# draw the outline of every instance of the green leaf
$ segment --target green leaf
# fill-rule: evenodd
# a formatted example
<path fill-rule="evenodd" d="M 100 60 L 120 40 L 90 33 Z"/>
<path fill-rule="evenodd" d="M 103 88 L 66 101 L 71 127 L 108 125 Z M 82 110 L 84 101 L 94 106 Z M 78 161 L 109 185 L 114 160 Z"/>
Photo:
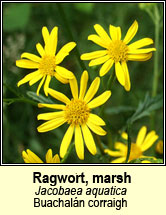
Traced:
<path fill-rule="evenodd" d="M 19 3 L 17 4 L 12 4 L 5 8 L 4 12 L 3 27 L 5 31 L 24 30 L 29 20 L 31 8 L 31 5 L 28 3 Z"/>
<path fill-rule="evenodd" d="M 92 12 L 94 5 L 94 3 L 74 3 L 74 7 L 79 11 L 89 14 Z"/>
<path fill-rule="evenodd" d="M 117 106 L 119 107 L 115 107 L 109 108 L 105 110 L 106 114 L 112 115 L 122 113 L 124 112 L 135 111 L 136 108 L 129 106 Z"/>
<path fill-rule="evenodd" d="M 42 96 L 43 95 L 39 95 L 39 96 L 35 93 L 31 91 L 28 91 L 27 94 L 29 97 L 35 101 L 39 102 L 40 103 L 44 103 L 53 104 L 53 102 L 50 98 Z"/>
<path fill-rule="evenodd" d="M 163 106 L 163 97 L 162 95 L 158 95 L 155 97 L 150 97 L 148 92 L 145 96 L 145 98 L 143 102 L 141 101 L 138 106 L 138 107 L 133 115 L 128 119 L 127 124 L 129 123 L 131 124 L 137 120 L 143 117 L 148 116 L 149 116 L 151 112 L 160 108 Z"/>
<path fill-rule="evenodd" d="M 147 160 L 151 162 L 152 163 L 163 163 L 163 160 L 161 159 L 145 158 L 139 158 L 137 159 L 132 160 L 128 163 L 140 163 L 145 160 L 147 161 Z"/>

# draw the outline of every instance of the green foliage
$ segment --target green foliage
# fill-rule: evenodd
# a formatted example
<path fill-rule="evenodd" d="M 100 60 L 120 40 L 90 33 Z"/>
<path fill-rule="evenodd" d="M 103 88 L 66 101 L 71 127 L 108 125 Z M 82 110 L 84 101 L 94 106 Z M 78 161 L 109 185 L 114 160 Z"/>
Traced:
<path fill-rule="evenodd" d="M 33 100 L 38 102 L 39 103 L 43 103 L 50 104 L 54 102 L 49 98 L 45 96 L 41 95 L 38 96 L 35 92 L 29 91 L 27 91 L 27 95 Z"/>
<path fill-rule="evenodd" d="M 94 3 L 82 3 L 84 4 L 80 3 L 74 3 L 74 7 L 79 11 L 84 13 L 91 14 L 94 7 Z"/>
<path fill-rule="evenodd" d="M 26 27 L 28 23 L 30 17 L 31 9 L 31 5 L 26 3 L 27 4 L 24 3 L 20 4 L 13 4 L 9 5 L 5 10 L 4 8 L 4 15 L 3 24 L 4 30 L 10 32 L 16 30 L 24 30 Z"/>
<path fill-rule="evenodd" d="M 105 110 L 106 114 L 112 115 L 117 114 L 128 112 L 132 112 L 135 111 L 136 108 L 135 107 L 127 106 L 122 106 L 124 105 L 116 107 L 109 108 Z"/>
<path fill-rule="evenodd" d="M 27 83 L 17 89 L 16 85 L 30 70 L 21 69 L 15 66 L 15 61 L 20 58 L 21 53 L 26 52 L 37 54 L 35 46 L 39 41 L 43 46 L 43 42 L 41 30 L 43 26 L 47 26 L 50 31 L 54 26 L 58 26 L 58 49 L 67 42 L 74 41 L 78 44 L 70 55 L 65 59 L 62 65 L 70 70 L 79 78 L 86 67 L 90 77 L 88 85 L 99 73 L 100 65 L 93 68 L 88 66 L 89 61 L 80 61 L 80 55 L 84 53 L 98 50 L 99 46 L 87 40 L 88 35 L 94 34 L 94 24 L 100 24 L 109 33 L 109 25 L 121 26 L 122 30 L 122 38 L 124 38 L 126 32 L 134 20 L 137 20 L 139 24 L 139 30 L 133 41 L 139 39 L 146 37 L 150 37 L 155 40 L 154 24 L 145 10 L 141 10 L 137 3 L 51 3 L 37 3 L 3 3 L 3 33 L 4 37 L 3 52 L 3 80 L 5 83 L 3 87 L 3 126 L 4 130 L 3 151 L 3 163 L 23 163 L 21 152 L 29 148 L 44 160 L 48 148 L 52 149 L 54 154 L 59 152 L 60 145 L 63 137 L 67 129 L 67 125 L 62 126 L 52 131 L 44 133 L 38 133 L 36 128 L 41 124 L 41 121 L 37 121 L 37 115 L 45 112 L 37 107 L 37 103 L 55 103 L 55 100 L 45 96 L 42 91 L 38 97 L 36 93 L 37 84 L 30 87 Z M 126 92 L 120 84 L 109 77 L 113 74 L 114 66 L 101 80 L 100 92 L 102 93 L 109 85 L 112 92 L 112 96 L 102 110 L 96 109 L 96 113 L 100 113 L 106 124 L 107 135 L 101 137 L 101 142 L 104 148 L 114 148 L 114 142 L 120 140 L 120 131 L 125 131 L 129 124 L 131 129 L 128 130 L 130 139 L 135 140 L 138 130 L 145 124 L 149 130 L 154 129 L 159 136 L 159 139 L 163 139 L 163 115 L 162 111 L 163 103 L 163 85 L 159 84 L 157 90 L 157 94 L 154 98 L 147 93 L 152 91 L 154 60 L 154 56 L 148 62 L 128 62 L 129 71 L 131 80 L 131 92 Z M 65 162 L 70 163 L 108 163 L 111 158 L 107 155 L 103 155 L 97 145 L 98 152 L 96 156 L 92 156 L 85 147 L 85 161 L 78 160 L 75 150 L 72 146 L 70 155 L 66 158 Z M 160 28 L 158 53 L 159 57 L 158 68 L 158 73 L 159 83 L 163 83 L 163 36 Z M 64 85 L 53 79 L 50 84 L 52 88 L 63 93 L 71 98 L 70 90 L 68 85 Z M 155 144 L 147 152 L 146 156 L 154 156 L 161 159 L 155 152 Z M 162 5 L 156 3 L 155 7 L 159 5 L 161 19 L 162 21 Z M 143 159 L 137 159 L 129 163 L 140 163 Z M 149 159 L 155 163 L 162 163 L 162 159 L 153 160 Z M 153 123 L 151 123 L 151 115 L 153 112 Z M 109 84 L 107 80 L 111 80 Z"/>
<path fill-rule="evenodd" d="M 140 159 L 135 159 L 129 162 L 130 163 L 141 163 L 143 161 L 149 161 L 151 163 L 163 163 L 163 160 L 161 159 L 145 158 L 138 158 Z"/>
<path fill-rule="evenodd" d="M 133 115 L 129 118 L 127 122 L 128 124 L 132 124 L 137 120 L 142 118 L 146 116 L 150 116 L 151 112 L 159 109 L 162 108 L 163 104 L 163 96 L 161 95 L 159 95 L 153 98 L 149 96 L 149 93 L 146 93 L 145 98 L 143 102 L 141 100 L 139 103 L 138 107 Z"/>

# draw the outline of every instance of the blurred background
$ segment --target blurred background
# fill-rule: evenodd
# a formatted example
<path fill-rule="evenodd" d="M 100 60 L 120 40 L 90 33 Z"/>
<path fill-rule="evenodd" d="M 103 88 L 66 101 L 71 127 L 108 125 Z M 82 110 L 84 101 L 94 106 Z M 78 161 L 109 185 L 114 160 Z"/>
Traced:
<path fill-rule="evenodd" d="M 123 39 L 128 29 L 136 19 L 140 25 L 137 33 L 131 42 L 147 37 L 151 37 L 155 42 L 156 36 L 156 26 L 153 20 L 153 16 L 156 16 L 155 12 L 151 14 L 147 12 L 148 10 L 153 11 L 154 3 L 149 4 L 127 3 L 3 3 L 3 100 L 3 163 L 24 163 L 21 154 L 23 150 L 29 149 L 38 155 L 44 161 L 47 150 L 51 148 L 54 154 L 59 152 L 59 147 L 68 125 L 64 125 L 52 131 L 44 133 L 38 133 L 36 128 L 43 122 L 37 120 L 37 114 L 47 112 L 43 109 L 40 109 L 35 105 L 37 101 L 33 92 L 36 92 L 38 82 L 29 88 L 28 82 L 17 89 L 17 82 L 25 76 L 29 72 L 33 71 L 16 67 L 15 62 L 23 52 L 29 52 L 38 55 L 35 46 L 39 42 L 43 45 L 43 40 L 41 32 L 42 27 L 46 25 L 50 32 L 54 26 L 58 26 L 58 50 L 67 43 L 73 41 L 77 42 L 77 48 L 70 52 L 61 65 L 72 71 L 79 80 L 84 68 L 86 68 L 90 76 L 89 84 L 98 74 L 100 66 L 92 67 L 88 67 L 88 61 L 84 61 L 82 67 L 77 57 L 84 53 L 99 50 L 99 46 L 87 40 L 88 35 L 95 33 L 93 26 L 95 24 L 99 24 L 108 32 L 110 24 L 121 27 Z M 149 61 L 143 62 L 128 62 L 128 66 L 131 80 L 131 91 L 127 93 L 116 80 L 112 88 L 112 95 L 106 105 L 103 117 L 107 124 L 107 135 L 100 138 L 104 147 L 113 148 L 113 144 L 119 137 L 120 131 L 124 128 L 129 117 L 131 117 L 138 108 L 141 102 L 145 107 L 144 110 L 145 114 L 133 123 L 131 136 L 133 143 L 139 130 L 144 124 L 148 127 L 148 131 L 154 129 L 159 136 L 159 139 L 163 140 L 163 45 L 163 4 L 158 2 L 157 6 L 160 18 L 158 29 L 158 36 L 159 40 L 157 52 L 159 61 L 157 70 L 158 82 L 157 92 L 152 96 L 154 64 L 154 55 Z M 85 161 L 78 160 L 74 147 L 66 162 L 69 163 L 107 163 L 111 159 L 105 155 L 103 156 L 100 152 L 94 157 L 85 149 Z M 64 93 L 71 98 L 70 90 L 68 85 L 63 85 L 53 78 L 50 85 L 54 89 Z M 111 71 L 103 78 L 98 95 L 105 90 L 105 85 L 111 73 Z M 155 151 L 155 145 L 145 153 L 149 155 L 160 157 Z M 149 99 L 148 101 L 153 108 L 148 110 L 145 99 Z M 99 114 L 101 109 L 97 108 L 95 113 Z M 44 96 L 42 88 L 40 93 Z"/>

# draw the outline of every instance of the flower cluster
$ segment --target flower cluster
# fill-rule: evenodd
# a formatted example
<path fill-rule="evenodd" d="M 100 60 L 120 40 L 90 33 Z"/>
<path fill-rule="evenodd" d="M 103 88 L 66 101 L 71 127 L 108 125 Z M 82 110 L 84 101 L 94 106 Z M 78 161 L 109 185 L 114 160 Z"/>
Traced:
<path fill-rule="evenodd" d="M 144 156 L 143 153 L 145 151 L 149 149 L 155 142 L 158 138 L 158 136 L 155 131 L 153 131 L 149 132 L 146 136 L 147 131 L 147 127 L 145 126 L 143 126 L 140 130 L 138 134 L 136 139 L 136 143 L 131 143 L 131 149 L 129 159 L 129 161 L 139 158 L 149 158 L 148 156 Z M 122 163 L 126 160 L 127 152 L 127 146 L 123 143 L 119 142 L 115 142 L 115 149 L 118 151 L 113 151 L 109 149 L 105 149 L 105 153 L 113 157 L 120 157 L 112 161 L 112 163 Z M 122 137 L 125 139 L 127 139 L 127 134 L 124 134 L 123 132 Z M 148 161 L 147 162 L 148 164 Z"/>
<path fill-rule="evenodd" d="M 55 110 L 54 112 L 42 113 L 37 116 L 37 120 L 42 120 L 46 121 L 37 128 L 38 132 L 47 132 L 56 129 L 65 123 L 68 124 L 68 128 L 62 140 L 60 147 L 60 157 L 64 158 L 74 135 L 75 150 L 80 160 L 84 160 L 84 143 L 92 155 L 96 155 L 97 151 L 93 133 L 103 137 L 107 132 L 101 127 L 106 125 L 103 119 L 97 115 L 92 111 L 97 107 L 102 105 L 111 97 L 111 92 L 109 89 L 101 93 L 101 95 L 95 96 L 100 86 L 100 77 L 96 77 L 92 82 L 88 89 L 88 80 L 89 76 L 87 71 L 83 71 L 80 81 L 80 88 L 74 74 L 66 68 L 60 66 L 65 57 L 73 50 L 77 43 L 73 42 L 70 42 L 65 45 L 57 52 L 58 34 L 58 27 L 54 27 L 50 34 L 46 27 L 42 27 L 42 34 L 44 42 L 44 47 L 39 43 L 37 43 L 36 48 L 40 56 L 25 52 L 21 55 L 21 59 L 16 61 L 16 66 L 27 69 L 33 69 L 36 70 L 28 74 L 21 80 L 17 84 L 18 87 L 28 81 L 30 86 L 34 84 L 40 80 L 36 93 L 38 96 L 43 83 L 45 96 L 50 96 L 55 99 L 55 104 L 50 104 L 38 103 L 39 108 L 47 107 L 46 108 Z M 115 72 L 118 82 L 124 87 L 126 91 L 130 91 L 131 87 L 130 76 L 128 71 L 127 62 L 130 61 L 146 61 L 152 57 L 152 51 L 157 50 L 154 48 L 142 48 L 144 47 L 153 44 L 153 40 L 149 38 L 144 38 L 130 44 L 129 43 L 133 38 L 137 32 L 138 28 L 138 22 L 134 21 L 123 40 L 121 38 L 121 28 L 110 25 L 109 28 L 109 36 L 99 23 L 93 26 L 97 34 L 90 35 L 88 39 L 105 49 L 89 53 L 81 54 L 81 60 L 90 60 L 89 67 L 102 64 L 99 73 L 101 77 L 107 74 L 115 63 Z M 145 138 L 146 132 L 146 127 L 142 127 L 137 137 L 136 144 L 132 143 L 131 148 L 130 160 L 144 156 L 141 154 L 146 150 L 155 142 L 158 137 L 153 130 Z M 127 146 L 119 142 L 115 142 L 115 148 L 119 151 L 114 151 L 107 149 L 104 151 L 111 156 L 121 157 L 111 162 L 124 162 L 127 154 Z M 61 92 L 59 92 L 49 87 L 50 81 L 54 77 L 63 84 L 69 84 L 73 98 L 69 98 Z M 43 161 L 36 155 L 28 149 L 27 152 L 23 151 L 22 156 L 26 164 L 27 163 L 43 163 Z M 52 156 L 52 151 L 50 148 L 46 154 L 46 163 L 61 163 L 58 155 Z M 56 99 L 63 103 L 61 104 L 56 104 Z"/>

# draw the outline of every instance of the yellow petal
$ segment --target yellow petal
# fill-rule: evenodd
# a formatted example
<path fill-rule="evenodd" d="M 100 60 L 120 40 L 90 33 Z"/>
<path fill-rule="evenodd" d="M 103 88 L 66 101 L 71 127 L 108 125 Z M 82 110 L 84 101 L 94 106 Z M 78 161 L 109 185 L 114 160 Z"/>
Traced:
<path fill-rule="evenodd" d="M 123 86 L 125 85 L 125 78 L 123 69 L 120 63 L 118 62 L 116 62 L 115 65 L 115 70 L 116 76 L 120 84 Z"/>
<path fill-rule="evenodd" d="M 99 45 L 100 46 L 105 47 L 103 48 L 108 48 L 108 45 L 103 39 L 96 35 L 90 35 L 89 37 L 88 35 L 88 40 L 90 40 Z"/>
<path fill-rule="evenodd" d="M 74 77 L 73 79 L 69 80 L 69 82 L 71 90 L 73 97 L 73 98 L 78 99 L 78 86 L 76 78 Z"/>
<path fill-rule="evenodd" d="M 22 54 L 21 57 L 22 58 L 26 58 L 35 62 L 38 62 L 38 64 L 41 60 L 41 58 L 33 54 L 29 53 L 26 53 L 26 52 Z"/>
<path fill-rule="evenodd" d="M 90 113 L 88 120 L 89 121 L 93 123 L 94 124 L 104 126 L 105 124 L 105 123 L 102 118 L 101 118 L 95 114 Z"/>
<path fill-rule="evenodd" d="M 52 158 L 52 163 L 60 163 L 60 159 L 58 154 L 54 155 L 53 160 Z"/>
<path fill-rule="evenodd" d="M 133 61 L 145 61 L 149 60 L 152 56 L 152 53 L 147 53 L 149 54 L 138 54 L 140 55 L 134 54 L 128 55 L 128 60 Z"/>
<path fill-rule="evenodd" d="M 67 79 L 73 79 L 74 77 L 73 73 L 65 68 L 60 66 L 56 66 L 55 71 L 56 69 L 56 71 L 62 78 Z"/>
<path fill-rule="evenodd" d="M 50 55 L 54 56 L 56 51 L 57 46 L 58 34 L 58 27 L 55 26 L 52 30 L 50 34 L 50 47 L 51 45 L 50 51 Z"/>
<path fill-rule="evenodd" d="M 52 151 L 53 150 L 49 149 L 46 154 L 46 163 L 52 163 Z"/>
<path fill-rule="evenodd" d="M 79 125 L 75 127 L 75 144 L 76 152 L 80 160 L 84 160 L 84 146 L 82 134 L 81 130 Z"/>
<path fill-rule="evenodd" d="M 112 59 L 110 59 L 106 61 L 102 66 L 99 72 L 100 76 L 104 76 L 105 74 L 109 72 L 109 71 L 112 67 L 114 62 Z"/>
<path fill-rule="evenodd" d="M 107 132 L 98 125 L 94 124 L 90 121 L 88 120 L 86 124 L 87 124 L 90 129 L 95 133 L 101 136 L 107 135 L 106 134 Z"/>
<path fill-rule="evenodd" d="M 57 80 L 64 84 L 70 83 L 69 82 L 69 80 L 64 78 L 56 72 L 54 72 L 54 75 Z"/>
<path fill-rule="evenodd" d="M 100 37 L 109 45 L 111 41 L 110 37 L 108 35 L 101 25 L 97 24 L 95 25 L 94 26 L 95 30 Z"/>
<path fill-rule="evenodd" d="M 45 44 L 44 48 L 46 55 L 54 56 L 52 50 L 53 52 L 53 49 L 51 45 L 51 38 L 47 28 L 45 27 L 43 27 L 42 32 L 43 32 L 43 36 Z"/>
<path fill-rule="evenodd" d="M 38 68 L 39 67 L 39 63 L 31 61 L 32 60 L 20 59 L 22 60 L 17 60 L 16 62 L 16 66 L 21 67 L 19 68 L 24 68 L 31 69 Z"/>
<path fill-rule="evenodd" d="M 127 154 L 127 146 L 124 144 L 120 142 L 115 142 L 115 146 L 114 146 L 117 151 L 118 149 L 121 153 L 121 155 L 126 156 Z"/>
<path fill-rule="evenodd" d="M 66 104 L 68 104 L 70 101 L 64 94 L 50 88 L 46 91 L 52 96 L 52 97 L 56 99 L 65 103 Z"/>
<path fill-rule="evenodd" d="M 32 163 L 43 163 L 43 162 L 36 154 L 31 151 L 32 150 L 27 149 L 27 153 L 26 157 L 24 152 L 23 156 L 25 156 L 25 158 L 29 160 L 31 164 Z"/>
<path fill-rule="evenodd" d="M 116 159 L 112 161 L 110 162 L 112 163 L 121 163 L 125 162 L 126 158 L 127 157 L 121 157 Z"/>
<path fill-rule="evenodd" d="M 72 125 L 70 125 L 65 134 L 62 141 L 60 148 L 60 156 L 62 159 L 65 155 L 67 151 L 73 136 L 74 128 L 74 126 Z"/>
<path fill-rule="evenodd" d="M 128 48 L 129 50 L 141 48 L 145 46 L 147 46 L 153 44 L 153 40 L 150 38 L 145 38 L 141 39 L 137 41 L 132 43 L 133 44 L 128 45 Z"/>
<path fill-rule="evenodd" d="M 155 131 L 150 131 L 152 132 L 149 132 L 141 146 L 141 149 L 143 152 L 150 148 L 158 138 L 158 135 L 156 135 Z"/>
<path fill-rule="evenodd" d="M 119 157 L 123 156 L 121 152 L 119 151 L 114 151 L 107 149 L 105 149 L 104 152 L 109 155 L 113 157 L 118 157 L 121 156 Z"/>
<path fill-rule="evenodd" d="M 44 26 L 42 29 L 42 33 L 45 44 L 45 46 L 48 42 L 49 38 L 49 33 L 47 27 Z"/>
<path fill-rule="evenodd" d="M 112 25 L 110 25 L 109 28 L 110 35 L 113 41 L 114 40 L 121 40 L 121 31 L 120 27 L 116 27 Z"/>
<path fill-rule="evenodd" d="M 43 76 L 44 75 L 40 74 L 34 77 L 34 78 L 29 81 L 29 85 L 31 86 L 40 80 Z"/>
<path fill-rule="evenodd" d="M 96 59 L 91 60 L 89 64 L 89 66 L 93 66 L 102 64 L 106 62 L 106 61 L 110 59 L 110 56 L 109 55 L 105 55 L 107 56 L 100 57 Z"/>
<path fill-rule="evenodd" d="M 27 163 L 31 163 L 28 159 L 24 159 L 24 162 Z"/>
<path fill-rule="evenodd" d="M 106 50 L 98 50 L 100 51 L 95 51 L 90 53 L 86 53 L 81 55 L 81 60 L 89 60 L 101 57 L 107 54 L 109 52 Z"/>
<path fill-rule="evenodd" d="M 100 79 L 101 78 L 97 77 L 95 79 L 91 84 L 84 98 L 84 101 L 87 103 L 92 99 L 98 90 L 98 89 L 100 85 Z"/>
<path fill-rule="evenodd" d="M 81 99 L 83 99 L 87 88 L 88 78 L 88 72 L 85 70 L 82 75 L 81 77 L 80 84 L 80 90 L 79 99 L 83 100 Z"/>
<path fill-rule="evenodd" d="M 121 135 L 121 136 L 123 139 L 128 140 L 128 134 L 125 132 L 124 131 Z"/>
<path fill-rule="evenodd" d="M 49 84 L 51 80 L 51 76 L 49 75 L 47 75 L 46 80 L 44 86 L 44 91 L 46 96 L 48 96 L 48 92 L 47 91 L 49 87 Z"/>
<path fill-rule="evenodd" d="M 54 119 L 61 118 L 64 116 L 64 111 L 60 111 L 58 112 L 53 112 L 40 114 L 37 116 L 38 121 L 39 120 L 50 120 Z"/>
<path fill-rule="evenodd" d="M 46 54 L 45 53 L 45 52 L 41 44 L 39 43 L 37 43 L 36 46 L 36 48 L 41 57 Z"/>
<path fill-rule="evenodd" d="M 65 117 L 60 117 L 62 118 L 53 119 L 48 121 L 44 123 L 38 127 L 37 128 L 38 132 L 45 132 L 56 129 L 58 127 L 59 127 L 67 121 L 63 118 Z"/>
<path fill-rule="evenodd" d="M 137 136 L 136 143 L 137 146 L 139 146 L 143 144 L 147 130 L 147 127 L 146 126 L 142 126 L 142 127 L 139 132 Z"/>
<path fill-rule="evenodd" d="M 156 48 L 147 48 L 143 49 L 133 49 L 128 51 L 128 54 L 144 54 L 154 51 L 156 51 Z"/>
<path fill-rule="evenodd" d="M 17 83 L 17 85 L 18 87 L 23 84 L 31 80 L 35 77 L 39 75 L 40 75 L 40 74 L 39 70 L 36 71 L 31 73 L 27 75 Z"/>
<path fill-rule="evenodd" d="M 88 103 L 88 106 L 90 109 L 95 108 L 103 104 L 108 100 L 111 95 L 111 91 L 106 91 L 99 96 L 94 99 Z"/>
<path fill-rule="evenodd" d="M 142 163 L 152 163 L 148 160 L 144 160 L 142 161 L 140 162 Z"/>
<path fill-rule="evenodd" d="M 56 56 L 56 64 L 60 64 L 67 55 L 69 55 L 69 53 L 76 45 L 76 43 L 74 42 L 70 42 L 68 43 L 62 47 Z"/>
<path fill-rule="evenodd" d="M 30 160 L 28 155 L 26 151 L 22 151 L 22 157 L 25 163 L 31 163 L 31 160 Z M 33 160 L 32 161 L 33 163 Z"/>
<path fill-rule="evenodd" d="M 46 77 L 46 75 L 44 76 L 43 77 L 37 89 L 37 92 L 36 92 L 39 97 L 39 92 L 43 84 Z"/>
<path fill-rule="evenodd" d="M 57 109 L 64 110 L 66 106 L 65 105 L 55 104 L 45 104 L 39 103 L 38 106 L 40 108 L 47 107 L 45 108 Z"/>
<path fill-rule="evenodd" d="M 122 67 L 124 74 L 125 79 L 125 83 L 124 87 L 126 91 L 130 91 L 131 85 L 129 73 L 128 69 L 127 64 L 126 62 L 122 62 Z"/>
<path fill-rule="evenodd" d="M 95 155 L 97 152 L 96 146 L 92 135 L 89 129 L 86 124 L 85 124 L 81 126 L 83 134 L 83 135 L 85 142 L 86 145 L 89 151 L 92 155 Z"/>
<path fill-rule="evenodd" d="M 135 20 L 131 26 L 128 30 L 126 35 L 123 41 L 127 44 L 131 41 L 137 32 L 138 30 L 138 22 Z"/>

